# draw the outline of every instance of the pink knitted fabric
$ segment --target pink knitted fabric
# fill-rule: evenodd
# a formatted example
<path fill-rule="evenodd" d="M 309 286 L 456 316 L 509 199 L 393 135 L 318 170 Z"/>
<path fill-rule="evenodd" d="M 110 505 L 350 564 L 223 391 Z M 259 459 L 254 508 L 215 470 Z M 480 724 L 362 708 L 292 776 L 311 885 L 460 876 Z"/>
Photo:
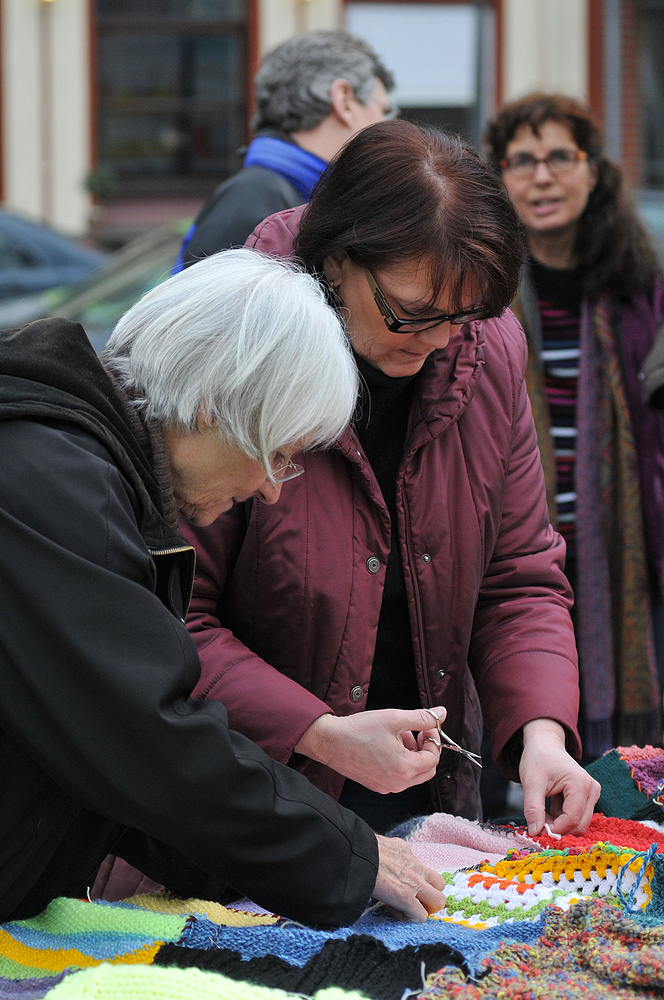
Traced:
<path fill-rule="evenodd" d="M 622 759 L 631 764 L 636 761 L 646 760 L 664 756 L 664 749 L 646 745 L 643 748 L 633 745 L 629 747 L 615 747 L 616 750 Z"/>
<path fill-rule="evenodd" d="M 484 829 L 479 823 L 442 813 L 434 813 L 426 818 L 418 829 L 407 839 L 414 855 L 423 863 L 440 871 L 453 871 L 474 866 L 485 860 L 493 865 L 504 858 L 511 849 L 538 851 L 538 845 L 524 834 L 504 828 L 504 831 Z"/>

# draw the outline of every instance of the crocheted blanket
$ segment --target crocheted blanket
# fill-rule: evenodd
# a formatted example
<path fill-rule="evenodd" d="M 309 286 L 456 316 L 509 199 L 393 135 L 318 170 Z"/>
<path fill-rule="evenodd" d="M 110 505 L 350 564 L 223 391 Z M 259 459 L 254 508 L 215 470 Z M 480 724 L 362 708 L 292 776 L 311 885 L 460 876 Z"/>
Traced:
<path fill-rule="evenodd" d="M 490 827 L 439 814 L 413 822 L 402 831 L 420 857 L 446 871 L 447 906 L 423 924 L 396 922 L 382 906 L 370 908 L 355 925 L 330 932 L 313 930 L 270 914 L 198 900 L 176 900 L 165 894 L 148 894 L 118 903 L 57 899 L 37 917 L 0 925 L 0 999 L 111 1000 L 122 998 L 285 1000 L 294 993 L 323 1000 L 400 1000 L 407 997 L 501 998 L 593 998 L 661 995 L 664 984 L 664 832 L 639 822 L 596 815 L 585 838 L 528 838 L 523 829 Z"/>

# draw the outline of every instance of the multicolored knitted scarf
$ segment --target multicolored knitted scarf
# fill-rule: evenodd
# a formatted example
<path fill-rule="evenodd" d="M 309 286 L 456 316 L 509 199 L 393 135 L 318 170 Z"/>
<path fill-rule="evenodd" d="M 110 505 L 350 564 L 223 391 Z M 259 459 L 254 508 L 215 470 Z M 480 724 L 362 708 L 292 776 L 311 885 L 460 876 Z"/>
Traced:
<path fill-rule="evenodd" d="M 617 334 L 619 314 L 610 299 L 602 298 L 592 307 L 584 305 L 581 323 L 581 356 L 577 402 L 576 504 L 577 568 L 577 641 L 580 655 L 584 726 L 583 741 L 586 754 L 595 758 L 615 744 L 659 742 L 660 701 L 654 652 L 637 456 L 622 374 Z M 524 308 L 518 300 L 514 309 L 528 336 L 532 352 L 527 377 L 550 501 L 555 494 L 555 463 L 542 375 L 536 360 Z"/>

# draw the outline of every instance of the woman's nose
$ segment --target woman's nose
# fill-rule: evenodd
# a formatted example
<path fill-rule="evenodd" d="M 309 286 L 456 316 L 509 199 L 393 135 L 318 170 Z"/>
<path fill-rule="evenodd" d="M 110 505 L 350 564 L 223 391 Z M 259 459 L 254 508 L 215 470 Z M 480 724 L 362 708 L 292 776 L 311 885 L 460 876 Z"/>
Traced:
<path fill-rule="evenodd" d="M 538 183 L 547 183 L 554 179 L 554 175 L 545 160 L 539 159 L 536 164 L 533 176 L 535 181 Z"/>
<path fill-rule="evenodd" d="M 274 483 L 266 476 L 265 480 L 255 495 L 262 502 L 270 505 L 274 504 L 278 501 L 283 483 Z"/>
<path fill-rule="evenodd" d="M 439 324 L 424 331 L 419 334 L 420 341 L 428 346 L 432 349 L 441 349 L 447 346 L 451 336 L 455 331 L 459 329 L 459 326 L 453 326 L 450 322 L 445 322 Z"/>

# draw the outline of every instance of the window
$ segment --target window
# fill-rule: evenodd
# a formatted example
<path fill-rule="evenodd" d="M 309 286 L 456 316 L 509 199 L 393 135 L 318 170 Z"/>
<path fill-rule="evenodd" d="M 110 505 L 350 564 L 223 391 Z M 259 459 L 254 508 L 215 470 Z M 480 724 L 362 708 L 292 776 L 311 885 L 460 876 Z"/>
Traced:
<path fill-rule="evenodd" d="M 211 184 L 234 172 L 238 166 L 236 151 L 245 139 L 246 0 L 97 0 L 98 64 L 98 160 L 101 167 L 109 168 L 120 178 L 125 192 L 173 194 L 206 192 Z"/>
<path fill-rule="evenodd" d="M 472 141 L 478 142 L 481 121 L 490 111 L 493 100 L 493 64 L 488 57 L 478 61 L 479 51 L 492 52 L 494 24 L 492 8 L 469 3 L 415 3 L 348 0 L 345 7 L 347 28 L 369 41 L 395 76 L 397 85 L 390 98 L 402 109 L 402 116 L 422 124 L 433 125 L 462 135 Z"/>
<path fill-rule="evenodd" d="M 664 133 L 661 128 L 664 117 L 664 2 L 649 1 L 644 3 L 642 11 L 642 40 L 641 44 L 642 66 L 643 110 L 644 176 L 646 186 L 664 188 Z"/>

